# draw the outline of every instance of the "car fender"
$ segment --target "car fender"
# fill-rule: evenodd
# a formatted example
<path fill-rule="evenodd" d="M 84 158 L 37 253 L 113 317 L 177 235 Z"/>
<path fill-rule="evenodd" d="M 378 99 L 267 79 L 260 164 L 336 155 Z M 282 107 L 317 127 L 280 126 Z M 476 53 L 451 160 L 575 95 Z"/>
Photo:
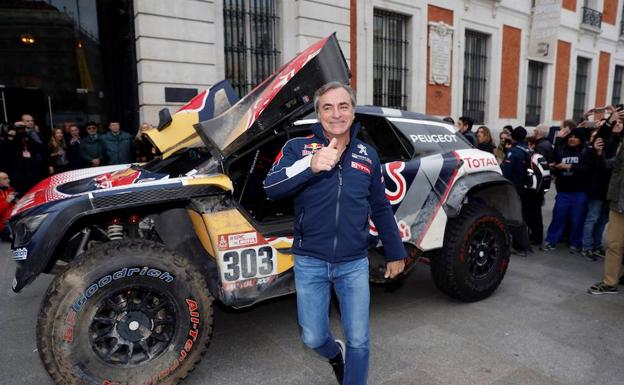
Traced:
<path fill-rule="evenodd" d="M 453 218 L 458 216 L 464 203 L 468 200 L 483 204 L 498 210 L 506 220 L 509 225 L 514 226 L 518 226 L 522 224 L 522 212 L 520 199 L 515 188 L 511 182 L 498 173 L 491 171 L 478 172 L 480 173 L 467 174 L 458 179 L 453 186 L 443 206 L 448 218 Z"/>

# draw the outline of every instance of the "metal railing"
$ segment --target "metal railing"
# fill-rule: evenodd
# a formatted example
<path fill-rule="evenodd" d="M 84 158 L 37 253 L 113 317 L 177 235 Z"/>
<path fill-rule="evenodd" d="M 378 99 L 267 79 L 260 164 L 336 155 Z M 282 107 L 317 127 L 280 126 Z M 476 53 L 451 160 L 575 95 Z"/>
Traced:
<path fill-rule="evenodd" d="M 280 53 L 278 49 L 277 26 L 278 21 L 276 0 L 224 0 L 223 6 L 224 18 L 224 32 L 225 42 L 224 46 L 226 78 L 231 81 L 233 87 L 241 97 L 245 95 L 254 87 L 271 74 L 278 66 Z"/>
<path fill-rule="evenodd" d="M 536 126 L 541 122 L 542 101 L 543 79 L 544 68 L 545 64 L 537 61 L 529 61 L 529 69 L 528 74 L 526 103 L 525 124 L 527 126 Z"/>
<path fill-rule="evenodd" d="M 623 18 L 620 24 L 620 29 L 619 34 L 620 38 L 624 38 L 624 16 L 623 14 Z"/>
<path fill-rule="evenodd" d="M 373 101 L 374 105 L 406 109 L 406 97 L 407 47 L 406 28 L 408 17 L 400 14 L 374 9 L 374 28 L 373 37 L 374 41 L 373 54 Z"/>
<path fill-rule="evenodd" d="M 583 14 L 582 15 L 582 24 L 598 29 L 601 29 L 602 17 L 602 13 L 596 10 L 592 9 L 588 7 L 582 7 Z"/>
<path fill-rule="evenodd" d="M 487 60 L 488 62 L 487 48 L 489 35 L 473 31 L 467 30 L 465 36 L 464 69 L 463 100 L 462 110 L 464 115 L 472 118 L 475 124 L 485 124 L 486 93 L 487 79 Z"/>

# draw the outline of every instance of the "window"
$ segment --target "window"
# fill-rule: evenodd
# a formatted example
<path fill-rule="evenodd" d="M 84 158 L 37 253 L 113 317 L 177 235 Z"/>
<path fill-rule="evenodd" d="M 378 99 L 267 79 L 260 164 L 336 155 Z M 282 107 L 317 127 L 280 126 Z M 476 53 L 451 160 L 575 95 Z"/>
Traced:
<path fill-rule="evenodd" d="M 615 68 L 613 85 L 613 89 L 611 105 L 615 106 L 622 103 L 622 90 L 624 74 L 624 66 L 615 65 Z"/>
<path fill-rule="evenodd" d="M 474 124 L 484 124 L 485 118 L 487 63 L 487 47 L 489 35 L 467 30 L 466 33 L 465 46 L 464 69 L 463 98 L 463 115 L 471 117 L 474 121 Z"/>
<path fill-rule="evenodd" d="M 527 83 L 526 109 L 525 118 L 525 126 L 536 126 L 541 122 L 542 101 L 543 77 L 545 65 L 544 63 L 536 61 L 529 61 L 529 67 Z"/>
<path fill-rule="evenodd" d="M 245 94 L 276 70 L 280 52 L 277 48 L 277 24 L 278 20 L 276 0 L 224 0 L 223 10 L 224 14 L 224 42 L 226 78 L 231 81 L 233 87 L 242 98 Z"/>
<path fill-rule="evenodd" d="M 406 28 L 408 17 L 403 15 L 381 10 L 374 9 L 374 33 L 373 62 L 373 101 L 374 105 L 406 109 L 406 84 L 407 62 L 406 57 L 407 49 Z"/>
<path fill-rule="evenodd" d="M 590 59 L 581 57 L 577 57 L 577 62 L 576 81 L 574 98 L 573 119 L 580 123 L 583 119 L 583 114 L 586 108 L 585 103 L 586 105 L 587 83 L 590 63 Z"/>

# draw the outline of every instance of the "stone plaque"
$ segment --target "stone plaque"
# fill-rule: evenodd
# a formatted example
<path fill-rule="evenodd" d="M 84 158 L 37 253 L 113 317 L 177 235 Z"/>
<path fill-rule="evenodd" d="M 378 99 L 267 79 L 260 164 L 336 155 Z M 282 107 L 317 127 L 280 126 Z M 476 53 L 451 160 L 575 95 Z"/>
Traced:
<path fill-rule="evenodd" d="M 431 22 L 429 25 L 429 46 L 430 50 L 429 59 L 429 84 L 441 84 L 446 86 L 450 86 L 451 72 L 451 56 L 453 36 L 453 27 L 443 22 Z"/>

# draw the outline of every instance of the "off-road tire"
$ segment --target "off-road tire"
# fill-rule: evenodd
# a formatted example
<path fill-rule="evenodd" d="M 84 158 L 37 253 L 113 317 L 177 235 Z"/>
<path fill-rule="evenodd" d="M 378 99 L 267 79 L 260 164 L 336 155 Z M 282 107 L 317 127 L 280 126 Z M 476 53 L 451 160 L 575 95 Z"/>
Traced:
<path fill-rule="evenodd" d="M 495 209 L 485 206 L 468 204 L 463 207 L 459 216 L 448 222 L 444 239 L 444 246 L 432 256 L 430 265 L 433 279 L 436 286 L 443 292 L 454 298 L 468 302 L 478 301 L 486 298 L 494 292 L 501 282 L 506 272 L 509 261 L 510 251 L 508 232 L 504 218 Z"/>
<path fill-rule="evenodd" d="M 147 384 L 174 385 L 187 376 L 199 361 L 211 339 L 213 320 L 213 299 L 209 293 L 204 278 L 190 261 L 171 252 L 159 244 L 142 240 L 122 240 L 99 245 L 68 265 L 66 269 L 53 280 L 44 297 L 37 324 L 37 342 L 39 354 L 47 371 L 56 383 L 66 385 L 91 384 Z"/>

